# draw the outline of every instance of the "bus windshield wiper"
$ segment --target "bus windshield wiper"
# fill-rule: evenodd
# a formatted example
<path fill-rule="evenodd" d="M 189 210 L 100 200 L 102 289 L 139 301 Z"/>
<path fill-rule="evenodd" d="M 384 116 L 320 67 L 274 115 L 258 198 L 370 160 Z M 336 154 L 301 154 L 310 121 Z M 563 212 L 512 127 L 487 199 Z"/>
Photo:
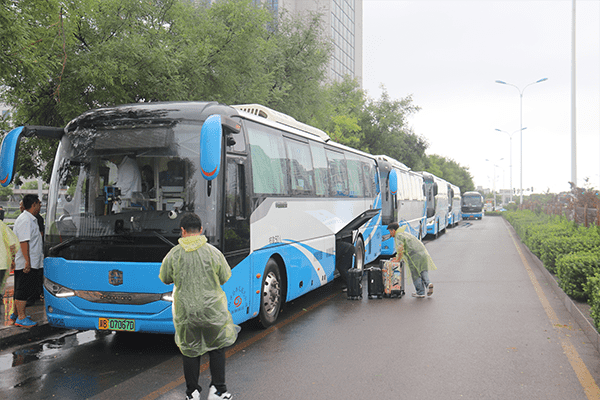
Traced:
<path fill-rule="evenodd" d="M 176 245 L 170 241 L 165 237 L 159 233 L 155 231 L 152 231 L 154 235 L 164 242 L 168 244 L 172 247 L 175 247 Z"/>
<path fill-rule="evenodd" d="M 48 251 L 50 256 L 54 255 L 59 251 L 63 249 L 84 241 L 96 242 L 100 242 L 104 241 L 108 239 L 123 239 L 126 237 L 119 235 L 113 235 L 109 236 L 91 236 L 73 237 L 66 240 L 52 247 Z"/>

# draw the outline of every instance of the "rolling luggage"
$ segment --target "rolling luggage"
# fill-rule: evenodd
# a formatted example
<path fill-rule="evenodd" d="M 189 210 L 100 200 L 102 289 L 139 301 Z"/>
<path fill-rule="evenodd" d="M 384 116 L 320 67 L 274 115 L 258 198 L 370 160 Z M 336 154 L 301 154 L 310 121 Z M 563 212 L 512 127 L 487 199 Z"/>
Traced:
<path fill-rule="evenodd" d="M 372 267 L 367 269 L 368 289 L 368 298 L 371 299 L 376 298 L 381 299 L 384 291 L 383 277 L 381 268 L 377 267 Z"/>
<path fill-rule="evenodd" d="M 357 300 L 362 299 L 362 272 L 364 271 L 354 268 L 348 269 L 347 292 L 347 298 L 350 300 Z"/>
<path fill-rule="evenodd" d="M 381 260 L 380 265 L 383 277 L 383 297 L 394 297 L 401 298 L 405 293 L 404 265 L 404 261 Z"/>

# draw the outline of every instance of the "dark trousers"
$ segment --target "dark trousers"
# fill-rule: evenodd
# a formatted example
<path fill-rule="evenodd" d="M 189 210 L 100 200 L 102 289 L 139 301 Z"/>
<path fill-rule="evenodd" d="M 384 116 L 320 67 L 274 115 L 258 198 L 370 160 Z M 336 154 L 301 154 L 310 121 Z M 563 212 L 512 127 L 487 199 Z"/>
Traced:
<path fill-rule="evenodd" d="M 223 392 L 227 391 L 225 383 L 225 349 L 219 349 L 208 352 L 209 356 L 209 362 L 211 377 L 211 385 L 214 385 L 218 392 Z M 187 389 L 186 393 L 189 397 L 197 389 L 200 393 L 202 389 L 198 382 L 199 377 L 201 356 L 195 357 L 189 357 L 183 356 L 183 363 L 184 375 Z"/>

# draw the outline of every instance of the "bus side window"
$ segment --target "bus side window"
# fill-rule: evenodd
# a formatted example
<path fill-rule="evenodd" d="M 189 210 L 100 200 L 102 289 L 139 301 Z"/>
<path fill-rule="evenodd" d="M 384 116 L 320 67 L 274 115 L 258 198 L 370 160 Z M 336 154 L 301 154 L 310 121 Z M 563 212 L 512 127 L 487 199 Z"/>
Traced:
<path fill-rule="evenodd" d="M 349 195 L 348 188 L 348 175 L 344 155 L 327 149 L 326 152 L 328 163 L 328 167 L 330 190 L 330 197 L 346 197 Z"/>
<path fill-rule="evenodd" d="M 308 144 L 286 138 L 285 140 L 288 158 L 290 162 L 289 166 L 290 170 L 291 188 L 293 195 L 315 195 L 314 184 L 314 174 L 311 156 Z"/>
<path fill-rule="evenodd" d="M 313 164 L 314 168 L 315 182 L 316 195 L 322 197 L 327 197 L 329 194 L 329 190 L 328 167 L 326 154 L 324 149 L 322 145 L 310 142 L 310 146 Z"/>

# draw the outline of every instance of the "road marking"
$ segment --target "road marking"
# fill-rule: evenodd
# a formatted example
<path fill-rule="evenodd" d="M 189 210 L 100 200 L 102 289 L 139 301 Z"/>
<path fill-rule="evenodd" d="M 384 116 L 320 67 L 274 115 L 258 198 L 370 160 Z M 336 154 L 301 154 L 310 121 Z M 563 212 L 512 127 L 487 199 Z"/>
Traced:
<path fill-rule="evenodd" d="M 585 393 L 588 400 L 596 400 L 600 399 L 600 389 L 575 348 L 568 337 L 562 336 L 562 333 L 556 328 L 565 326 L 560 324 L 557 316 L 544 293 L 541 286 L 528 263 L 515 237 L 507 226 L 507 229 L 520 257 L 542 305 L 554 329 L 559 333 L 562 348 L 570 363 Z"/>
<path fill-rule="evenodd" d="M 238 344 L 226 351 L 226 358 L 228 358 L 251 345 L 264 338 L 270 334 L 309 312 L 317 308 L 326 302 L 330 300 L 339 294 L 339 291 L 338 291 L 306 308 L 292 316 L 272 326 L 242 343 Z M 141 400 L 154 400 L 181 385 L 186 383 L 183 374 L 177 379 L 170 382 L 166 385 L 142 398 Z M 200 365 L 200 374 L 209 368 L 209 362 L 207 361 Z"/>

